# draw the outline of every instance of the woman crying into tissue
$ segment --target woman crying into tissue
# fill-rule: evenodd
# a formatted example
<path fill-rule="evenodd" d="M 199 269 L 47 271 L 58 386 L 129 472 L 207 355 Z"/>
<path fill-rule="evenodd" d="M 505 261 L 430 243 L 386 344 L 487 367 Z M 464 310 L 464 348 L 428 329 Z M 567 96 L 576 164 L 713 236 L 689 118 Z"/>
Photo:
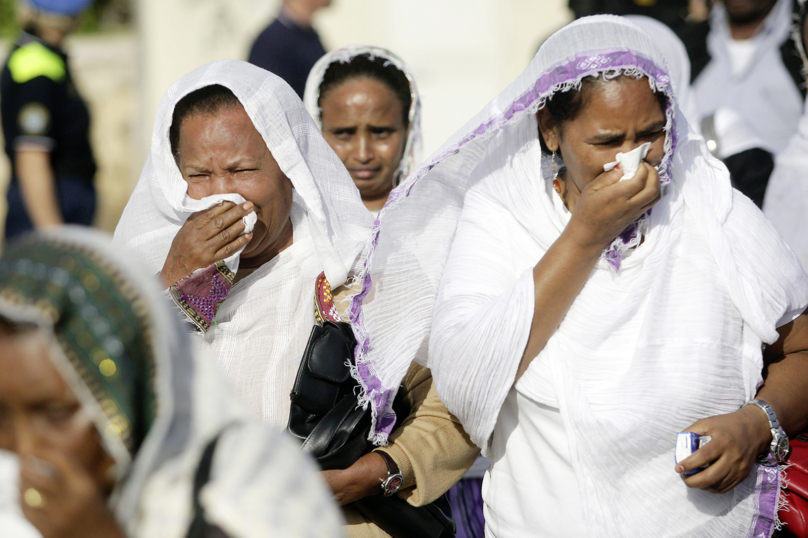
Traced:
<path fill-rule="evenodd" d="M 712 156 L 679 109 L 662 53 L 639 27 L 617 16 L 583 17 L 549 37 L 522 75 L 442 146 L 388 199 L 368 257 L 361 310 L 369 337 L 360 342 L 359 364 L 368 363 L 378 375 L 375 391 L 383 394 L 414 349 L 431 369 L 440 398 L 493 463 L 483 482 L 487 536 L 699 536 L 770 536 L 776 523 L 780 480 L 778 470 L 785 436 L 797 434 L 808 426 L 808 316 L 808 279 L 794 256 L 751 201 L 732 188 L 726 168 Z M 673 459 L 678 431 L 712 436 L 706 445 L 678 463 Z M 386 332 L 377 322 L 393 314 L 408 322 Z"/>
<path fill-rule="evenodd" d="M 115 240 L 138 253 L 139 259 L 153 274 L 158 272 L 178 306 L 197 327 L 206 347 L 252 412 L 277 429 L 286 428 L 290 407 L 290 393 L 314 320 L 315 283 L 322 272 L 334 290 L 347 282 L 355 267 L 372 222 L 347 172 L 324 139 L 296 94 L 280 78 L 244 62 L 223 61 L 206 65 L 181 78 L 166 93 L 157 116 L 150 156 L 116 231 Z"/>

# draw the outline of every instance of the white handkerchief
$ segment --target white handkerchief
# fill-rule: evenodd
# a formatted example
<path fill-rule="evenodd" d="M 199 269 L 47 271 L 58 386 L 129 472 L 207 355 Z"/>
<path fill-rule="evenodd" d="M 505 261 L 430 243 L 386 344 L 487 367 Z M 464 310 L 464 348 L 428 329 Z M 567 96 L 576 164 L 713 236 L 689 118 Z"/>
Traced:
<path fill-rule="evenodd" d="M 647 155 L 651 144 L 647 142 L 629 152 L 625 153 L 617 153 L 615 161 L 604 165 L 604 172 L 612 171 L 619 163 L 624 173 L 620 181 L 633 178 L 637 171 L 640 163 Z"/>
<path fill-rule="evenodd" d="M 193 199 L 186 194 L 183 200 L 182 209 L 191 212 L 196 212 L 208 209 L 224 201 L 229 201 L 235 204 L 243 204 L 246 200 L 240 195 L 233 192 L 228 194 L 212 195 L 199 200 Z M 234 274 L 238 268 L 240 255 L 244 248 L 243 247 L 223 261 Z M 254 210 L 243 218 L 245 229 L 241 235 L 252 231 L 257 221 L 257 216 Z"/>
<path fill-rule="evenodd" d="M 191 212 L 199 212 L 210 208 L 224 201 L 230 201 L 237 205 L 247 202 L 241 195 L 234 193 L 228 194 L 214 195 L 198 200 L 190 198 L 186 193 L 182 205 L 182 209 Z M 244 217 L 243 221 L 245 225 L 245 229 L 242 233 L 248 233 L 252 231 L 257 221 L 257 214 L 253 211 Z"/>

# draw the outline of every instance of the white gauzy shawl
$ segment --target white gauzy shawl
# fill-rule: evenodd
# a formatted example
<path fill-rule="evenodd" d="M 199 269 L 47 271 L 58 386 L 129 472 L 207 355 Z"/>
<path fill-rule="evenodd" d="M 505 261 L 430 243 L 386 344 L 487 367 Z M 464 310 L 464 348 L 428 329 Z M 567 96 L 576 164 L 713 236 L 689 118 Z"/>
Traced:
<path fill-rule="evenodd" d="M 578 89 L 582 78 L 592 75 L 646 76 L 652 89 L 665 92 L 668 99 L 665 156 L 659 168 L 665 196 L 637 226 L 645 241 L 624 251 L 617 269 L 608 248 L 557 331 L 515 388 L 536 402 L 559 408 L 569 437 L 572 464 L 578 480 L 587 528 L 592 536 L 769 536 L 776 519 L 779 484 L 778 470 L 761 467 L 731 493 L 719 496 L 686 489 L 672 467 L 676 433 L 701 418 L 734 411 L 755 394 L 762 368 L 761 344 L 777 340 L 776 324 L 787 314 L 792 318 L 808 305 L 808 278 L 774 229 L 749 200 L 732 190 L 726 168 L 710 154 L 677 107 L 663 56 L 646 33 L 622 18 L 601 16 L 578 20 L 550 37 L 521 76 L 456 134 L 391 196 L 373 235 L 363 289 L 351 309 L 362 330 L 360 368 L 367 374 L 366 389 L 378 413 L 377 433 L 382 434 L 390 424 L 388 379 L 396 379 L 414 353 L 432 369 L 438 392 L 449 410 L 458 416 L 474 442 L 486 450 L 527 342 L 534 306 L 532 269 L 566 226 L 554 205 L 547 159 L 540 156 L 535 113 L 553 93 Z M 386 331 L 379 321 L 396 317 L 404 322 L 394 331 Z M 553 487 L 522 476 L 527 488 Z"/>
<path fill-rule="evenodd" d="M 322 127 L 321 116 L 321 109 L 319 105 L 320 88 L 328 67 L 335 62 L 348 63 L 354 58 L 361 55 L 367 55 L 371 58 L 383 58 L 386 64 L 392 65 L 404 74 L 410 84 L 411 104 L 408 113 L 408 131 L 404 153 L 394 176 L 395 186 L 412 173 L 420 162 L 422 147 L 421 114 L 421 102 L 420 97 L 413 74 L 403 60 L 393 53 L 383 48 L 367 45 L 351 45 L 328 53 L 318 60 L 311 70 L 307 80 L 303 100 L 307 109 L 319 127 Z"/>
<path fill-rule="evenodd" d="M 219 84 L 228 87 L 237 96 L 277 162 L 294 187 L 294 202 L 291 216 L 294 228 L 294 244 L 235 285 L 217 312 L 216 323 L 203 337 L 206 346 L 250 409 L 276 428 L 285 428 L 288 419 L 289 395 L 303 350 L 314 322 L 313 308 L 315 279 L 323 270 L 333 287 L 344 284 L 357 264 L 373 223 L 347 171 L 323 138 L 318 128 L 294 91 L 280 77 L 241 61 L 218 61 L 196 69 L 171 86 L 164 97 L 156 118 L 151 152 L 134 192 L 116 229 L 115 241 L 136 252 L 146 270 L 156 273 L 162 267 L 172 240 L 190 213 L 181 209 L 187 187 L 171 154 L 168 133 L 175 104 L 188 93 L 208 85 Z"/>
<path fill-rule="evenodd" d="M 157 414 L 144 440 L 133 457 L 120 450 L 110 450 L 120 479 L 109 503 L 122 529 L 130 538 L 185 538 L 192 518 L 192 485 L 202 452 L 211 439 L 219 435 L 209 482 L 199 494 L 208 522 L 218 526 L 231 538 L 261 538 L 273 536 L 305 538 L 342 537 L 342 519 L 313 462 L 304 456 L 294 442 L 254 420 L 225 383 L 209 357 L 199 353 L 164 295 L 158 291 L 154 278 L 141 271 L 130 255 L 111 247 L 108 236 L 78 227 L 47 231 L 45 236 L 61 244 L 96 253 L 109 277 L 141 300 L 133 308 L 146 320 L 142 336 L 154 361 L 154 386 Z M 98 428 L 103 441 L 111 436 L 104 435 L 105 417 L 82 378 L 62 353 L 52 358 Z M 0 301 L 2 315 L 15 321 L 41 323 L 42 316 L 33 309 L 5 299 Z M 55 277 L 59 268 L 38 264 L 32 266 L 52 282 L 67 285 L 64 278 Z M 29 537 L 38 533 L 19 524 L 20 532 L 3 527 L 3 538 Z M 16 482 L 16 466 L 3 464 L 0 481 Z M 17 516 L 7 510 L 0 498 L 0 522 Z M 113 445 L 106 441 L 108 451 Z"/>
<path fill-rule="evenodd" d="M 800 119 L 798 131 L 792 138 L 785 150 L 776 157 L 774 170 L 768 184 L 764 201 L 763 211 L 796 254 L 804 268 L 808 268 L 808 110 Z"/>

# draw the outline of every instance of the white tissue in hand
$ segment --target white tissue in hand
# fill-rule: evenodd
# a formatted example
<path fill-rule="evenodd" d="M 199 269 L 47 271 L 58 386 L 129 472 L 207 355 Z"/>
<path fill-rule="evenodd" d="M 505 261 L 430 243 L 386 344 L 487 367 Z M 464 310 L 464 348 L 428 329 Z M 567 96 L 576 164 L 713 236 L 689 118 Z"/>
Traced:
<path fill-rule="evenodd" d="M 629 152 L 625 153 L 617 153 L 615 161 L 604 165 L 604 172 L 612 171 L 619 163 L 624 173 L 620 181 L 633 178 L 637 171 L 640 163 L 647 155 L 651 144 L 647 142 Z"/>
<path fill-rule="evenodd" d="M 196 212 L 206 210 L 224 201 L 230 201 L 237 205 L 242 204 L 247 201 L 241 195 L 233 193 L 228 194 L 212 195 L 199 200 L 193 199 L 186 194 L 182 204 L 182 208 L 190 212 Z M 257 221 L 257 216 L 254 210 L 242 218 L 245 225 L 245 229 L 242 234 L 251 232 Z"/>

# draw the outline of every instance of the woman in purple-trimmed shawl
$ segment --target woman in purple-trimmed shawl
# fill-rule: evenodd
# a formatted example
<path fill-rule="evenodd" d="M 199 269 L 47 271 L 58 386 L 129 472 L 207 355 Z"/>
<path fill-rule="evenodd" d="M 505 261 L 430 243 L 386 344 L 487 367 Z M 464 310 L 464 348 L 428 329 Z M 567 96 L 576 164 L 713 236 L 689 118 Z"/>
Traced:
<path fill-rule="evenodd" d="M 441 399 L 493 462 L 483 486 L 487 536 L 770 536 L 777 523 L 780 479 L 778 469 L 787 448 L 787 437 L 807 427 L 808 275 L 752 202 L 731 187 L 726 168 L 712 156 L 679 109 L 663 56 L 647 34 L 624 18 L 601 16 L 577 20 L 548 39 L 523 74 L 454 136 L 391 195 L 374 230 L 362 291 L 351 309 L 361 337 L 358 364 L 377 417 L 377 435 L 385 435 L 392 383 L 414 355 L 431 368 Z M 711 439 L 688 457 L 675 458 L 678 432 L 691 432 Z M 394 317 L 408 323 L 387 327 L 383 321 Z"/>

